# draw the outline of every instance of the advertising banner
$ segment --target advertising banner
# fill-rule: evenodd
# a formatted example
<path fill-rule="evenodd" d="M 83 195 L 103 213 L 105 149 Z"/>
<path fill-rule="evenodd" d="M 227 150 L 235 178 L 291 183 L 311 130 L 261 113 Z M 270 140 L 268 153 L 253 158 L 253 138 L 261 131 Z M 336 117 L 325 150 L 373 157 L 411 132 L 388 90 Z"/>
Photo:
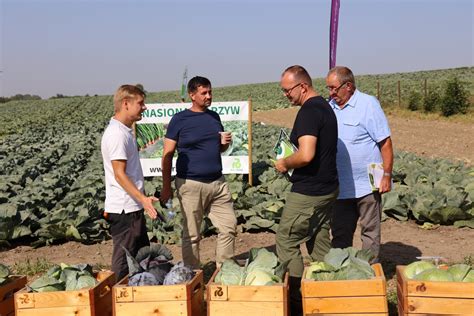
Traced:
<path fill-rule="evenodd" d="M 191 103 L 161 103 L 159 104 L 146 104 L 147 110 L 144 112 L 140 121 L 136 122 L 135 131 L 143 173 L 145 177 L 150 176 L 161 176 L 161 159 L 163 151 L 163 140 L 168 124 L 173 116 L 177 113 L 191 107 Z M 249 137 L 248 132 L 249 106 L 249 102 L 245 101 L 238 101 L 236 102 L 213 102 L 209 108 L 218 113 L 223 124 L 224 130 L 232 133 L 232 142 L 228 149 L 222 153 L 222 165 L 224 174 L 249 174 Z M 177 153 L 174 154 L 172 174 L 175 175 L 175 166 Z"/>

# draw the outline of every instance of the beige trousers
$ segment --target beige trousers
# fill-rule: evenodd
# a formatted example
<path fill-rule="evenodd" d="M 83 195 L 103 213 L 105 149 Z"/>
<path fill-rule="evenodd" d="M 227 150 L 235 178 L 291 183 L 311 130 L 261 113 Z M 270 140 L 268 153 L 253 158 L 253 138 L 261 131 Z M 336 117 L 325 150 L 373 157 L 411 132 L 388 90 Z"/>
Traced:
<path fill-rule="evenodd" d="M 184 264 L 192 266 L 194 268 L 199 268 L 200 260 L 199 249 L 199 245 L 201 238 L 201 226 L 204 215 L 208 216 L 212 223 L 218 230 L 218 234 L 216 248 L 216 261 L 219 266 L 226 259 L 233 258 L 237 222 L 230 191 L 223 175 L 220 179 L 210 182 L 204 182 L 186 179 L 176 178 L 175 183 L 177 190 L 177 195 L 180 202 L 183 218 L 182 252 Z"/>

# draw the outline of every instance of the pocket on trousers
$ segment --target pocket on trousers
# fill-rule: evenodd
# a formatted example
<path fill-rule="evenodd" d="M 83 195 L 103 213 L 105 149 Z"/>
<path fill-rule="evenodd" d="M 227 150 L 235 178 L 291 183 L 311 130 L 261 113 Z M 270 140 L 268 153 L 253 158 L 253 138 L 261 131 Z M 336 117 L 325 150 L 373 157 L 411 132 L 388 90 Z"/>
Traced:
<path fill-rule="evenodd" d="M 289 235 L 296 236 L 300 238 L 309 238 L 308 233 L 309 233 L 310 221 L 310 216 L 309 216 L 305 214 L 295 214 L 295 217 L 289 229 Z"/>
<path fill-rule="evenodd" d="M 130 217 L 129 215 L 124 213 L 120 214 L 114 213 L 109 213 L 108 221 L 110 226 L 109 231 L 112 236 L 116 236 L 128 231 L 130 228 Z"/>

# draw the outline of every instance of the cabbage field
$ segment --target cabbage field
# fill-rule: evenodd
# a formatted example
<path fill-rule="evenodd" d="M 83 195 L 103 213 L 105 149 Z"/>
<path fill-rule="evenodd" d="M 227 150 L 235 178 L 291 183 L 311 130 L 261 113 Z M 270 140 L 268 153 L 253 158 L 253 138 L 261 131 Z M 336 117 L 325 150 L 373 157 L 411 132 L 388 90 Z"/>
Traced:
<path fill-rule="evenodd" d="M 99 96 L 27 101 L 12 101 L 0 105 L 0 205 L 0 243 L 7 245 L 13 242 L 27 240 L 36 246 L 69 240 L 75 240 L 85 243 L 94 243 L 108 238 L 107 224 L 101 216 L 104 198 L 103 171 L 100 150 L 100 139 L 103 131 L 113 113 L 112 96 Z M 446 160 L 421 158 L 409 153 L 397 152 L 394 169 L 395 190 L 384 196 L 384 216 L 402 220 L 415 219 L 419 224 L 432 225 L 438 224 L 474 228 L 474 169 L 459 162 L 451 162 Z M 272 149 L 279 133 L 279 128 L 260 124 L 253 124 L 253 157 L 254 187 L 248 187 L 247 176 L 237 175 L 227 176 L 235 203 L 235 208 L 243 231 L 275 231 L 278 226 L 279 219 L 290 184 L 285 178 L 275 172 L 270 160 L 274 156 Z M 251 95 L 254 111 L 288 107 L 288 103 L 280 93 L 277 82 L 214 89 L 214 101 L 247 100 Z M 474 67 L 458 69 L 416 73 L 358 77 L 358 85 L 365 91 L 375 94 L 377 79 L 384 85 L 402 80 L 407 87 L 421 87 L 423 78 L 428 77 L 431 84 L 440 83 L 453 74 L 471 81 L 474 76 Z M 181 230 L 179 214 L 166 223 L 148 220 L 149 237 L 163 243 L 179 243 Z M 176 92 L 151 93 L 146 102 L 176 102 L 180 95 Z M 146 191 L 151 195 L 162 186 L 159 178 L 146 179 Z M 397 96 L 386 89 L 381 99 L 387 101 Z M 207 221 L 203 228 L 206 233 L 212 233 L 214 229 Z M 316 79 L 315 84 L 320 92 L 324 84 L 322 79 Z"/>

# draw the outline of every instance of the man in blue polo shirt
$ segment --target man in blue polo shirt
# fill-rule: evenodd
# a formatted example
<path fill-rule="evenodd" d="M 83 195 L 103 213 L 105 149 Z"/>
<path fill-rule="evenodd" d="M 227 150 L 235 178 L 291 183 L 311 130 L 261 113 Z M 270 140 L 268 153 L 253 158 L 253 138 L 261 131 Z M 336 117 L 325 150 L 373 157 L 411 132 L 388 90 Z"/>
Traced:
<path fill-rule="evenodd" d="M 219 266 L 225 259 L 233 258 L 234 252 L 234 243 L 236 232 L 236 218 L 229 188 L 222 174 L 221 152 L 225 151 L 231 143 L 231 134 L 224 132 L 219 115 L 215 112 L 208 109 L 212 101 L 212 89 L 210 81 L 206 78 L 197 76 L 191 79 L 188 84 L 188 91 L 192 104 L 191 108 L 180 112 L 173 116 L 168 126 L 164 141 L 162 164 L 163 178 L 163 187 L 160 198 L 162 202 L 166 202 L 172 195 L 171 188 L 171 174 L 172 160 L 175 150 L 178 149 L 178 157 L 176 167 L 177 172 L 175 184 L 182 211 L 184 221 L 183 225 L 182 250 L 184 264 L 199 269 L 200 259 L 199 252 L 200 232 L 203 216 L 207 215 L 218 230 L 216 250 L 216 261 Z"/>
<path fill-rule="evenodd" d="M 391 191 L 393 153 L 390 129 L 386 118 L 378 100 L 374 97 L 363 93 L 356 89 L 354 75 L 348 67 L 337 66 L 330 70 L 326 78 L 326 82 L 330 95 L 330 103 L 337 118 L 338 126 L 337 166 L 340 188 L 340 192 L 334 207 L 331 226 L 332 234 L 332 248 L 344 248 L 352 246 L 353 236 L 359 219 L 360 219 L 362 248 L 371 250 L 375 256 L 374 262 L 378 261 L 381 235 L 381 194 Z M 369 180 L 368 167 L 372 163 L 382 163 L 384 172 L 377 191 L 372 191 Z"/>

